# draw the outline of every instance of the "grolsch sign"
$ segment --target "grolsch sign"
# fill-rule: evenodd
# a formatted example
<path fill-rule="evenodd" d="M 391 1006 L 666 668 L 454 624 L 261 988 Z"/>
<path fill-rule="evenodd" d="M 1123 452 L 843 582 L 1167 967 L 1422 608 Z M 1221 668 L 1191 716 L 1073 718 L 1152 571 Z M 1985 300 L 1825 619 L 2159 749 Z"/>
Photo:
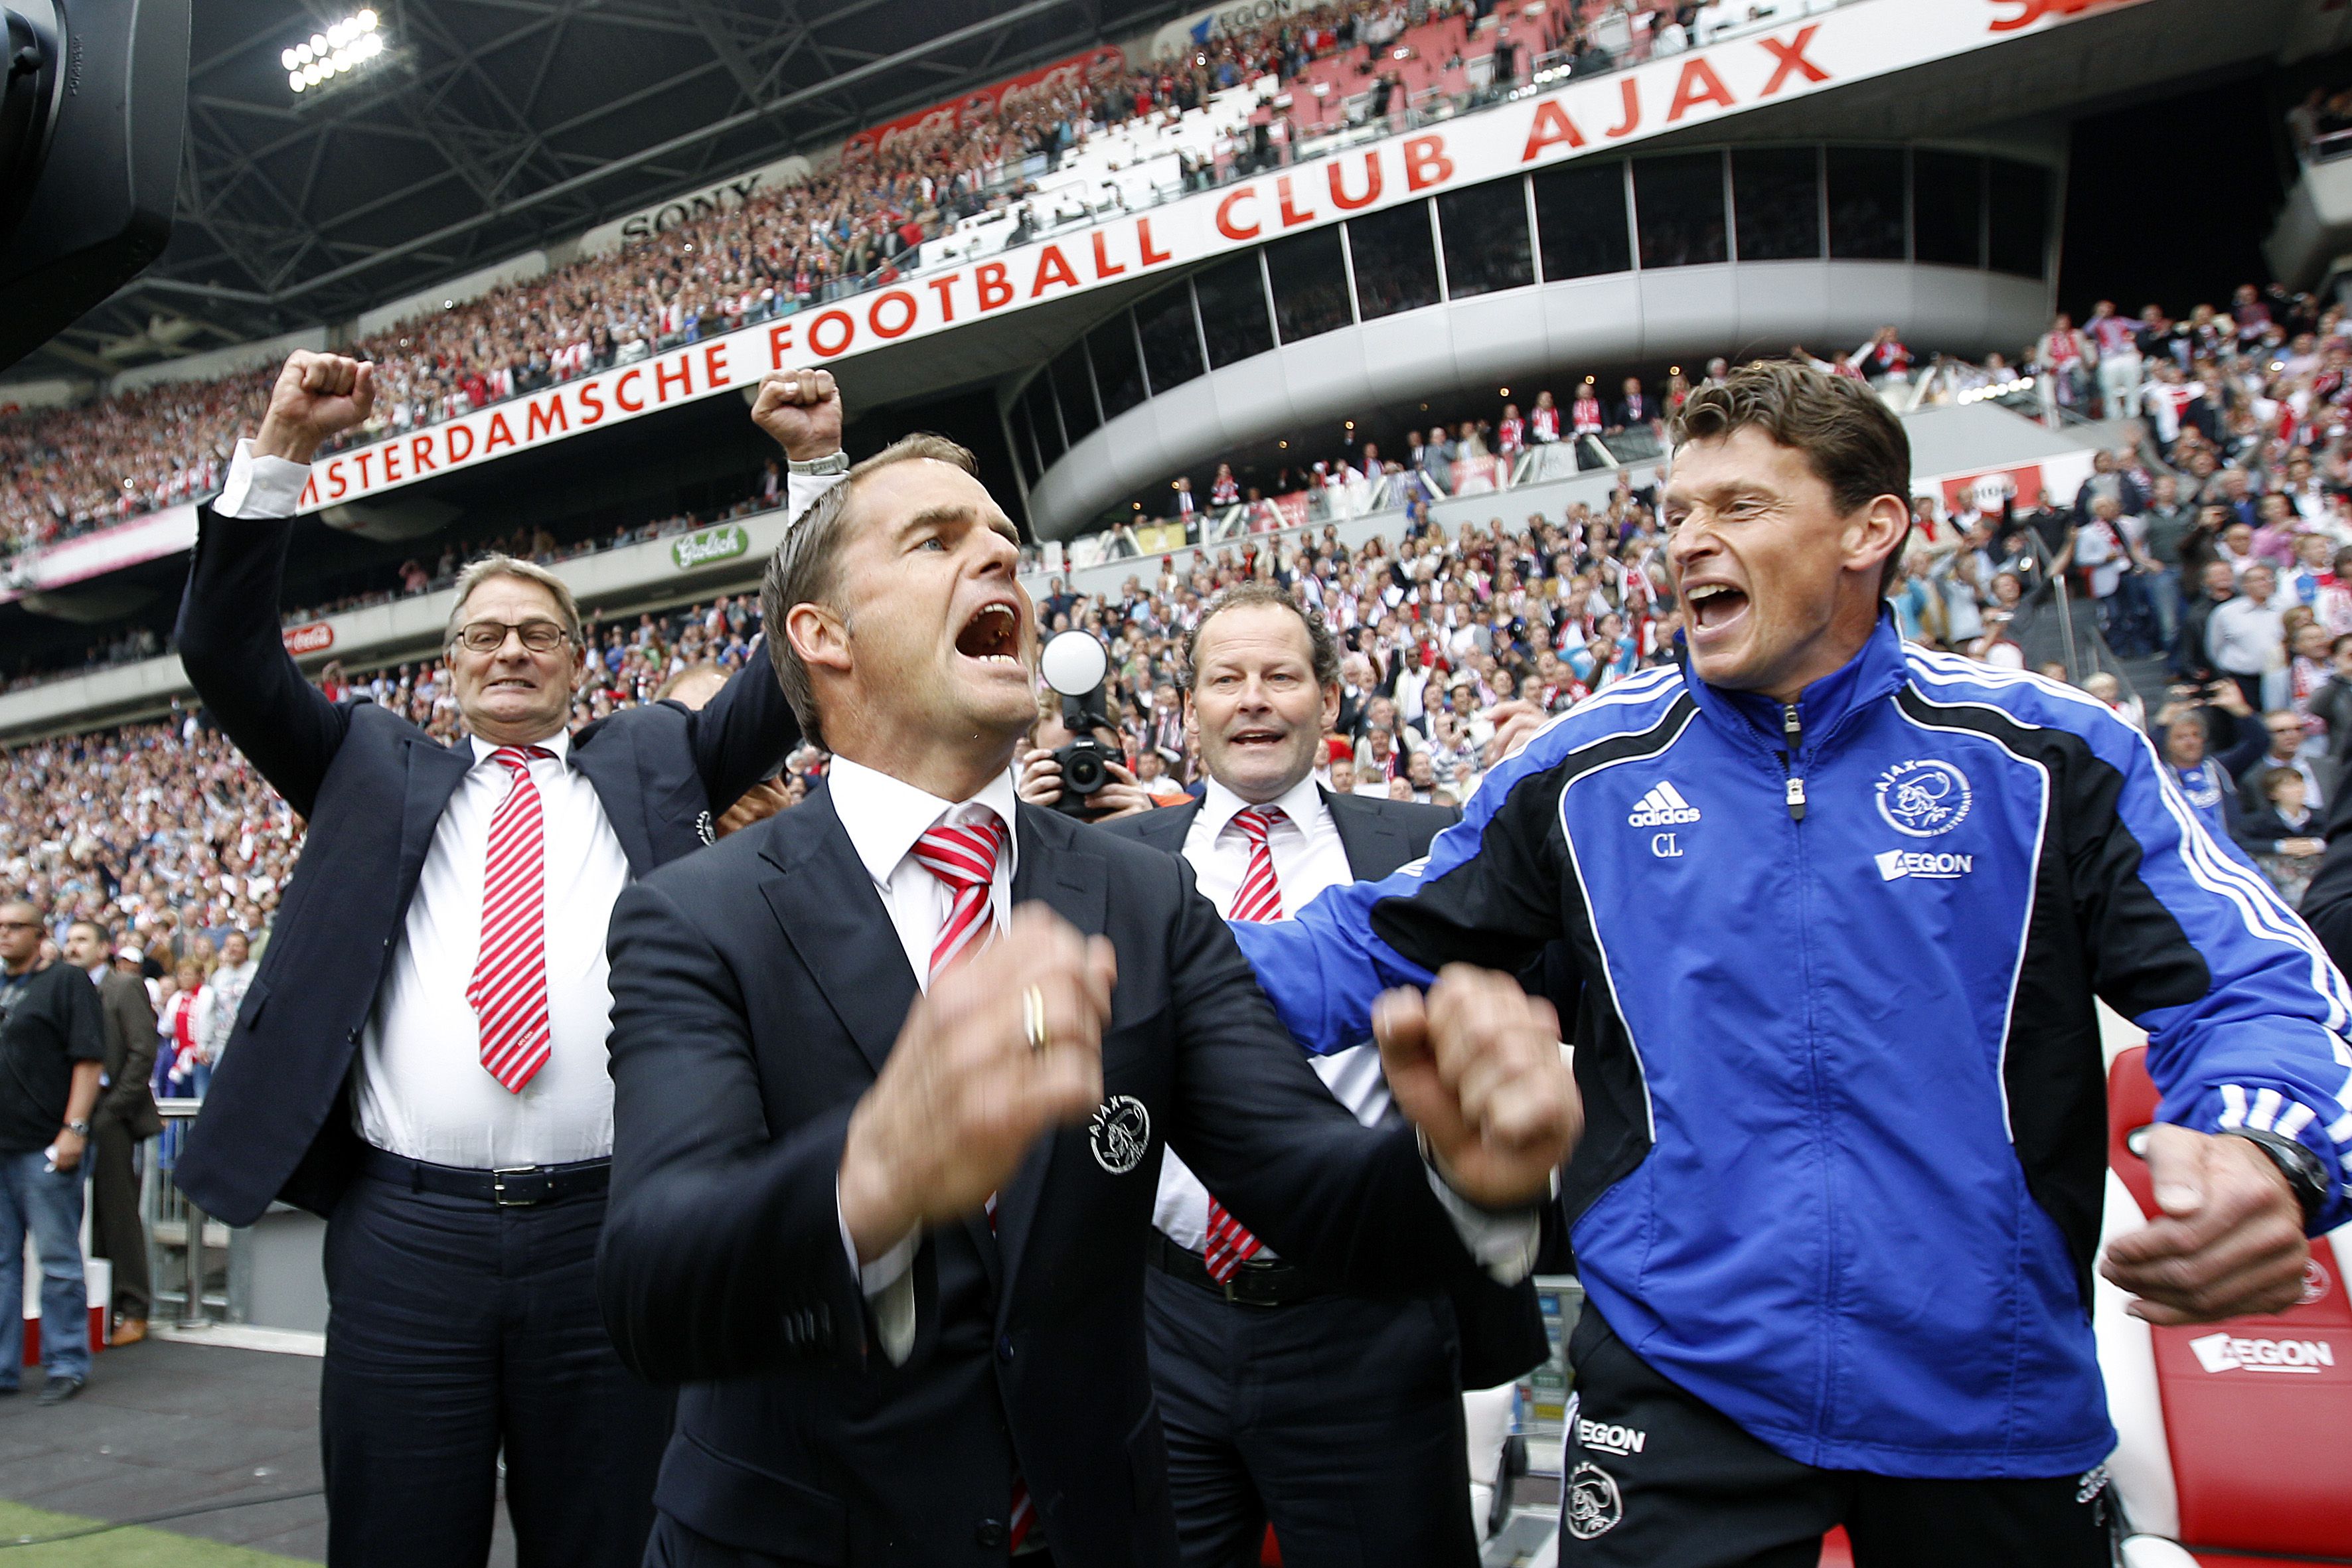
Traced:
<path fill-rule="evenodd" d="M 685 535 L 673 541 L 670 548 L 675 567 L 682 573 L 744 555 L 750 547 L 749 533 L 739 524 L 729 524 Z"/>

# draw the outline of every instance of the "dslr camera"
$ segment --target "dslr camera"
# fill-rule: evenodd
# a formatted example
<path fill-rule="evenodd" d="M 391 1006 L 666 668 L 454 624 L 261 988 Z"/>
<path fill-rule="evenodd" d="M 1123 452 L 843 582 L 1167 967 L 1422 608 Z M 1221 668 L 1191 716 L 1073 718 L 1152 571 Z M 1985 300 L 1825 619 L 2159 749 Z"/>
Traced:
<path fill-rule="evenodd" d="M 1039 668 L 1048 685 L 1061 697 L 1062 724 L 1073 738 L 1052 753 L 1061 770 L 1062 792 L 1055 805 L 1057 810 L 1087 820 L 1097 815 L 1093 797 L 1113 780 L 1108 768 L 1121 760 L 1119 751 L 1096 739 L 1097 730 L 1110 727 L 1103 689 L 1108 672 L 1108 655 L 1101 643 L 1087 632 L 1074 630 L 1055 635 L 1042 650 Z"/>

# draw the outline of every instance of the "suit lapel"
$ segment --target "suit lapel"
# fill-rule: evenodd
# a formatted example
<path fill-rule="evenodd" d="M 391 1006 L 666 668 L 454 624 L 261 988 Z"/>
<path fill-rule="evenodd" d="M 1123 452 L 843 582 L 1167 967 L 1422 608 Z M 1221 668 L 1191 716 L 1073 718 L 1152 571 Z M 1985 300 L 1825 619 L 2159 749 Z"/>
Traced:
<path fill-rule="evenodd" d="M 1076 825 L 1056 813 L 1024 805 L 1017 810 L 1017 863 L 1013 889 L 1013 904 L 1041 900 L 1085 936 L 1104 934 L 1107 868 L 1101 858 L 1076 846 Z M 1067 1130 L 1041 1140 L 1000 1195 L 995 1236 L 1003 1258 L 1000 1304 L 1009 1301 L 1056 1144 L 1070 1135 Z"/>
<path fill-rule="evenodd" d="M 443 746 L 420 733 L 408 738 L 406 783 L 400 835 L 399 883 L 403 908 L 417 882 L 439 820 L 474 761 L 471 743 L 461 741 L 457 748 Z"/>
<path fill-rule="evenodd" d="M 1325 791 L 1324 797 L 1353 875 L 1361 881 L 1384 879 L 1413 858 L 1409 838 L 1370 803 Z"/>
<path fill-rule="evenodd" d="M 632 726 L 606 723 L 600 725 L 585 744 L 575 742 L 572 753 L 573 763 L 595 791 L 625 853 L 633 879 L 645 877 L 658 865 L 647 816 L 653 804 L 638 766 L 639 760 Z"/>
<path fill-rule="evenodd" d="M 842 826 L 826 790 L 820 790 L 776 819 L 761 853 L 776 872 L 762 882 L 761 890 L 785 937 L 871 1068 L 878 1073 L 919 992 L 888 913 Z"/>

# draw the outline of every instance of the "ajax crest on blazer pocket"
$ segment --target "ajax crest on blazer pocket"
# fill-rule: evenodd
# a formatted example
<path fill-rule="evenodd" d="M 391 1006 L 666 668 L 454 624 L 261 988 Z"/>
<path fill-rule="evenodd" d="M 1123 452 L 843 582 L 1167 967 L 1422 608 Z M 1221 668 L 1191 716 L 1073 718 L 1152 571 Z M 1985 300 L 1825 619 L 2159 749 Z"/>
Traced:
<path fill-rule="evenodd" d="M 1088 1141 L 1094 1159 L 1106 1172 L 1117 1176 L 1130 1173 L 1143 1163 L 1150 1142 L 1150 1120 L 1148 1109 L 1137 1097 L 1115 1094 L 1099 1105 L 1088 1126 Z"/>

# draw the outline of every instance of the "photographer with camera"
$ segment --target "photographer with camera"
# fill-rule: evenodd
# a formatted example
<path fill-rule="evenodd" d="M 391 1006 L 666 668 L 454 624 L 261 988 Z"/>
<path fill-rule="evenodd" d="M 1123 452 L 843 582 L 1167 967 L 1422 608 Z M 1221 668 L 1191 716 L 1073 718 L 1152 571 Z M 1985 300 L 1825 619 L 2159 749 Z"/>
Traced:
<path fill-rule="evenodd" d="M 1022 800 L 1097 823 L 1155 809 L 1158 803 L 1124 762 L 1124 738 L 1108 719 L 1104 703 L 1103 677 L 1108 663 L 1100 643 L 1085 632 L 1065 632 L 1051 639 L 1040 659 L 1052 689 L 1043 698 L 1021 766 L 1017 794 Z"/>

